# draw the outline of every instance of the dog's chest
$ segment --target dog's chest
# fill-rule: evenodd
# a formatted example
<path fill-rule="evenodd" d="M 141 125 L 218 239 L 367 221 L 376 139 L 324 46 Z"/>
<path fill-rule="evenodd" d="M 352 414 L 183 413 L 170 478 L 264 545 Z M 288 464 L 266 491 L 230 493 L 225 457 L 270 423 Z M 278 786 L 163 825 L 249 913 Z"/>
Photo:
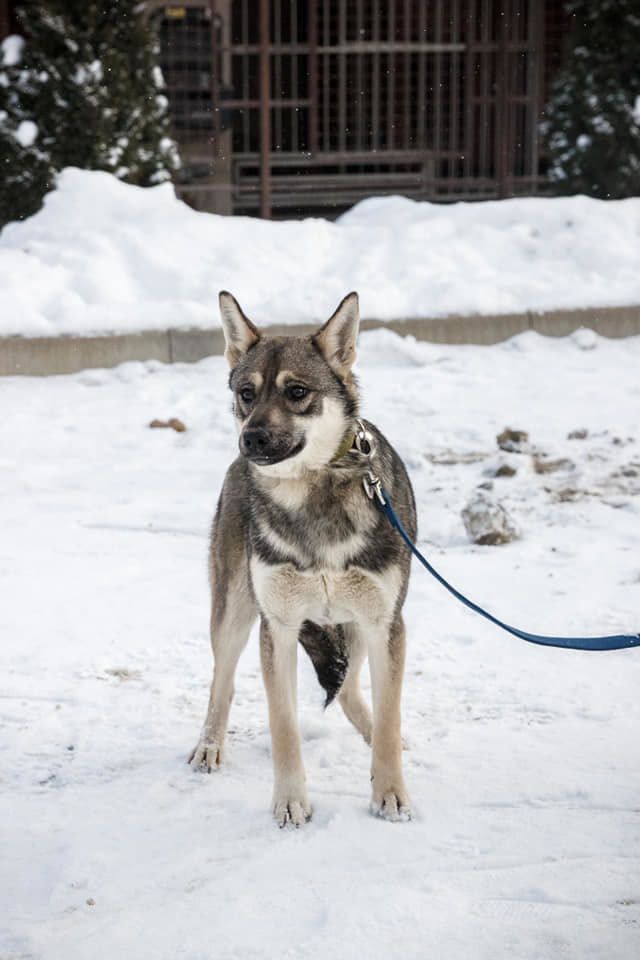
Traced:
<path fill-rule="evenodd" d="M 310 493 L 307 485 L 281 484 L 268 492 L 272 495 L 253 514 L 251 572 L 253 588 L 261 610 L 272 620 L 298 625 L 306 618 L 320 624 L 349 622 L 353 620 L 384 619 L 393 608 L 399 587 L 392 567 L 380 575 L 362 568 L 356 563 L 369 547 L 368 533 L 374 520 L 370 506 L 359 484 L 339 489 L 319 486 Z"/>
<path fill-rule="evenodd" d="M 289 563 L 268 564 L 253 556 L 251 563 L 251 574 L 254 591 L 260 608 L 270 620 L 289 625 L 296 629 L 306 618 L 322 625 L 351 622 L 380 622 L 391 618 L 399 588 L 398 568 L 391 567 L 383 574 L 377 574 L 354 566 L 344 570 L 328 569 L 304 571 Z"/>
<path fill-rule="evenodd" d="M 366 498 L 360 482 L 339 485 L 328 475 L 313 484 L 302 480 L 277 483 L 261 494 L 258 507 L 252 513 L 252 542 L 259 553 L 262 545 L 265 558 L 270 551 L 281 561 L 291 560 L 297 567 L 333 571 L 342 571 L 367 548 L 369 532 L 376 521 L 370 503 Z"/>

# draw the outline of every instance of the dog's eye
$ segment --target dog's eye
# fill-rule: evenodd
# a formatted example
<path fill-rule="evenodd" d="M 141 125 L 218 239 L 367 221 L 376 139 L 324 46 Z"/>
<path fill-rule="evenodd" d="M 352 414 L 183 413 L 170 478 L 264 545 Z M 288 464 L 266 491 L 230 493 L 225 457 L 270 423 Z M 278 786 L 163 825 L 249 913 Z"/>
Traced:
<path fill-rule="evenodd" d="M 305 398 L 309 392 L 307 388 L 300 385 L 293 384 L 289 386 L 286 391 L 287 397 L 291 400 L 295 401 L 299 401 Z"/>
<path fill-rule="evenodd" d="M 239 392 L 239 396 L 244 403 L 247 404 L 251 403 L 254 399 L 255 395 L 253 388 L 249 387 L 243 387 Z"/>

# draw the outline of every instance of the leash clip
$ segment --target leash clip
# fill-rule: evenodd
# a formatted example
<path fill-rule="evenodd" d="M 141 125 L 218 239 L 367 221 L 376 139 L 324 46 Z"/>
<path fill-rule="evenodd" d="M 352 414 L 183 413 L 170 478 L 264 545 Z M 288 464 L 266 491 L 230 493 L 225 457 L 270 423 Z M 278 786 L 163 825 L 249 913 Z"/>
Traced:
<path fill-rule="evenodd" d="M 355 434 L 354 443 L 357 451 L 368 459 L 369 463 L 369 470 L 363 475 L 362 480 L 364 490 L 368 498 L 373 501 L 376 497 L 381 506 L 386 506 L 385 498 L 382 492 L 382 487 L 381 480 L 374 471 L 372 467 L 372 460 L 376 453 L 377 448 L 373 434 L 367 430 L 362 421 L 357 418 L 356 423 L 358 428 Z"/>
<path fill-rule="evenodd" d="M 375 496 L 382 507 L 386 506 L 386 502 L 382 490 L 382 486 L 380 478 L 370 470 L 362 477 L 363 486 L 368 499 L 373 500 Z"/>

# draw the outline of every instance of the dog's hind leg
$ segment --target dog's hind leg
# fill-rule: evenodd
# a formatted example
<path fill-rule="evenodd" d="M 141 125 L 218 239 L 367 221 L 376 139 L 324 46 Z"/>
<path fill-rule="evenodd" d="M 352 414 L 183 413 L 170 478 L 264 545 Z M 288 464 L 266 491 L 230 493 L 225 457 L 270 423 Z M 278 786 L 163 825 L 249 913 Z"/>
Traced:
<path fill-rule="evenodd" d="M 372 790 L 371 811 L 391 820 L 409 819 L 411 815 L 411 805 L 402 774 L 401 693 L 405 654 L 405 631 L 403 619 L 399 615 L 387 630 L 369 628 L 369 659 L 372 683 L 373 707 L 372 764 L 371 770 Z"/>
<path fill-rule="evenodd" d="M 310 819 L 312 810 L 308 801 L 297 717 L 297 652 L 298 630 L 278 625 L 276 634 L 263 617 L 260 633 L 260 646 L 262 669 L 268 701 L 274 775 L 273 811 L 277 822 L 283 827 L 288 821 L 298 827 Z"/>
<path fill-rule="evenodd" d="M 349 666 L 338 696 L 339 701 L 346 716 L 363 737 L 367 744 L 371 745 L 372 737 L 372 715 L 369 707 L 363 697 L 360 686 L 360 674 L 362 665 L 366 655 L 366 646 L 360 634 L 351 624 L 346 624 L 344 629 L 349 652 Z"/>

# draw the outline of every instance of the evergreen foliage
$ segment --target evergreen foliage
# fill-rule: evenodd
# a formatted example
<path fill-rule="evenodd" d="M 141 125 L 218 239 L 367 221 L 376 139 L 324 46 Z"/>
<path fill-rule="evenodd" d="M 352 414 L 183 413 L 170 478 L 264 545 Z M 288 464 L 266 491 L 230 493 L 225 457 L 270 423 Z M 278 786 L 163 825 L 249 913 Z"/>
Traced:
<path fill-rule="evenodd" d="M 604 199 L 640 195 L 640 3 L 636 0 L 573 0 L 565 6 L 572 19 L 565 67 L 555 77 L 543 129 L 551 159 L 549 175 L 559 193 L 581 193 Z"/>
<path fill-rule="evenodd" d="M 126 181 L 144 186 L 167 180 L 178 164 L 177 152 L 169 134 L 168 102 L 161 92 L 162 78 L 156 62 L 158 47 L 150 27 L 141 20 L 139 0 L 43 0 L 18 11 L 27 40 L 22 45 L 16 37 L 6 39 L 0 50 L 0 224 L 29 215 L 37 210 L 57 171 L 67 166 L 105 170 Z"/>

